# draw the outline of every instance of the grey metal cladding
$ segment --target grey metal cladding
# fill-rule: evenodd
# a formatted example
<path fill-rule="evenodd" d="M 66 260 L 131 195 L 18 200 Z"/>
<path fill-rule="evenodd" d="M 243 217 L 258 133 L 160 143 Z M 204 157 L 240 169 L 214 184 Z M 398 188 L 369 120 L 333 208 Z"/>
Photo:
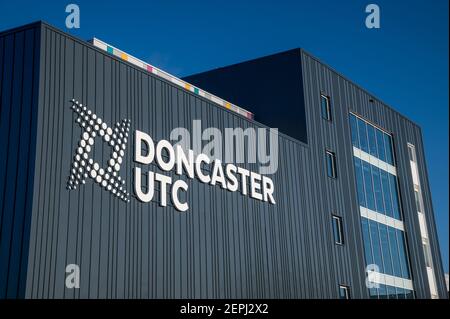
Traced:
<path fill-rule="evenodd" d="M 430 298 L 417 214 L 415 206 L 412 180 L 407 149 L 407 142 L 416 145 L 421 185 L 425 185 L 423 191 L 427 225 L 430 233 L 430 243 L 432 247 L 432 256 L 436 271 L 438 292 L 441 298 L 447 296 L 441 257 L 439 247 L 427 171 L 425 163 L 424 150 L 420 127 L 377 99 L 372 95 L 351 82 L 306 52 L 302 50 L 302 67 L 307 118 L 309 143 L 318 156 L 325 147 L 336 151 L 338 168 L 341 172 L 339 180 L 343 183 L 330 191 L 337 192 L 348 189 L 351 194 L 342 207 L 338 201 L 348 195 L 339 192 L 337 197 L 327 201 L 331 206 L 340 205 L 330 209 L 346 209 L 346 214 L 358 212 L 355 189 L 353 185 L 354 177 L 354 172 L 351 161 L 352 153 L 348 114 L 354 112 L 389 132 L 393 135 L 394 149 L 397 162 L 397 174 L 400 186 L 401 204 L 403 210 L 406 234 L 412 271 L 413 283 L 417 298 Z M 321 90 L 331 96 L 333 123 L 323 121 L 320 116 L 319 99 Z M 359 237 L 359 225 L 354 225 Z"/>
<path fill-rule="evenodd" d="M 351 285 L 355 297 L 365 297 L 363 257 L 355 258 L 355 250 L 363 251 L 358 237 L 359 220 L 350 213 L 345 228 L 349 245 L 338 247 L 334 245 L 331 236 L 331 223 L 327 200 L 319 197 L 328 182 L 325 172 L 314 159 L 308 146 L 285 136 L 280 136 L 280 162 L 278 172 L 273 176 L 277 203 L 273 205 L 248 199 L 239 194 L 216 189 L 194 181 L 188 181 L 190 212 L 181 214 L 171 207 L 161 209 L 157 203 L 143 204 L 135 200 L 125 204 L 89 181 L 77 190 L 68 192 L 65 188 L 73 152 L 81 132 L 69 107 L 72 96 L 86 104 L 110 124 L 123 118 L 132 119 L 132 130 L 138 129 L 148 133 L 156 140 L 166 138 L 174 127 L 184 126 L 191 129 L 193 119 L 201 119 L 204 126 L 227 127 L 246 127 L 259 125 L 132 66 L 45 25 L 42 31 L 41 75 L 36 153 L 36 173 L 26 297 L 39 298 L 201 298 L 238 298 L 242 297 L 295 298 L 337 298 L 337 285 L 341 282 Z M 72 263 L 80 265 L 81 271 L 80 289 L 65 289 L 65 266 Z M 131 187 L 132 149 L 128 148 L 121 173 L 126 176 L 126 186 Z M 109 155 L 94 147 L 94 157 L 101 159 Z M 338 199 L 343 206 L 348 201 L 343 197 Z"/>
<path fill-rule="evenodd" d="M 7 298 L 23 298 L 25 294 L 25 287 L 27 272 L 29 234 L 31 215 L 31 204 L 34 169 L 34 152 L 36 132 L 37 97 L 39 66 L 40 32 L 37 24 L 33 24 L 0 33 L 0 299 Z"/>
<path fill-rule="evenodd" d="M 264 127 L 193 94 L 43 23 L 40 27 L 39 83 L 35 132 L 35 152 L 28 156 L 34 167 L 27 177 L 33 184 L 29 248 L 25 297 L 31 298 L 338 298 L 338 284 L 349 285 L 353 298 L 368 298 L 365 282 L 365 266 L 352 158 L 348 114 L 351 109 L 393 133 L 406 229 L 415 289 L 418 297 L 429 297 L 420 242 L 417 217 L 414 213 L 411 178 L 407 163 L 406 142 L 415 144 L 424 187 L 424 199 L 437 277 L 443 277 L 424 159 L 420 128 L 377 100 L 372 105 L 367 101 L 371 96 L 304 52 L 300 51 L 308 140 L 307 145 L 283 134 L 279 136 L 279 170 L 272 176 L 275 187 L 276 205 L 255 201 L 241 195 L 184 178 L 189 185 L 188 200 L 190 208 L 187 213 L 180 213 L 170 206 L 162 208 L 155 202 L 144 204 L 134 198 L 126 204 L 89 180 L 76 190 L 68 191 L 66 187 L 73 155 L 82 131 L 75 121 L 75 115 L 70 109 L 70 99 L 74 98 L 85 104 L 110 125 L 125 118 L 131 119 L 131 131 L 138 129 L 150 134 L 154 140 L 167 139 L 171 130 L 176 127 L 192 128 L 193 119 L 201 119 L 203 127 Z M 133 144 L 129 141 L 120 173 L 125 178 L 128 191 L 132 193 Z M 333 123 L 322 121 L 319 107 L 319 90 L 324 90 L 332 97 Z M 65 288 L 65 266 L 73 263 L 80 266 L 80 289 Z M 331 214 L 337 214 L 343 217 L 345 245 L 335 245 L 332 236 Z M 327 147 L 337 154 L 338 179 L 329 179 L 326 174 L 324 154 Z M 94 143 L 93 156 L 100 161 L 107 161 L 110 151 L 100 143 Z M 446 296 L 442 282 L 437 282 L 441 296 Z M 255 170 L 255 164 L 241 164 L 247 168 Z"/>

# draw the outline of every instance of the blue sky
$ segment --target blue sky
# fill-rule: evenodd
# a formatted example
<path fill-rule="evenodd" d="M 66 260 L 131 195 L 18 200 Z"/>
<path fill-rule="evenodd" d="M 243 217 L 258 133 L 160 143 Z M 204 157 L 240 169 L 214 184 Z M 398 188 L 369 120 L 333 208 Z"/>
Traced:
<path fill-rule="evenodd" d="M 448 87 L 449 83 L 448 0 L 366 0 L 337 1 L 333 0 L 287 1 L 174 1 L 80 1 L 12 1 L 0 0 L 0 31 L 37 20 L 45 20 L 65 31 L 65 6 L 70 3 L 79 4 L 81 12 L 81 28 L 66 31 L 87 40 L 95 36 L 175 75 L 181 76 L 301 46 L 423 127 L 423 132 L 434 207 L 445 271 L 449 269 L 448 255 L 449 247 L 449 199 L 449 100 Z M 381 30 L 367 29 L 364 24 L 365 16 L 365 6 L 370 3 L 377 3 L 381 10 Z"/>

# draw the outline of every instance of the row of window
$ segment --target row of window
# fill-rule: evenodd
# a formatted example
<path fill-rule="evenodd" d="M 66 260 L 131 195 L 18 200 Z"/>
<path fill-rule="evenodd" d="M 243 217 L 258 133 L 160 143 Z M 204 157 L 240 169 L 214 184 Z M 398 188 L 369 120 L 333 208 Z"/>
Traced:
<path fill-rule="evenodd" d="M 340 245 L 344 245 L 344 237 L 342 217 L 336 215 L 332 215 L 332 221 L 333 237 L 335 244 Z M 335 153 L 327 149 L 325 152 L 326 165 L 327 173 L 328 177 L 333 178 L 337 178 L 337 172 L 336 157 Z M 328 121 L 331 121 L 331 108 L 330 97 L 325 95 L 326 94 L 321 94 L 321 108 L 322 118 Z M 351 299 L 350 291 L 350 287 L 346 285 L 339 285 L 338 287 L 339 299 Z"/>
<path fill-rule="evenodd" d="M 411 279 L 407 256 L 406 241 L 404 232 L 398 229 L 361 217 L 362 221 L 362 227 L 366 265 L 374 264 L 379 267 L 379 272 L 385 274 L 408 279 Z"/>
<path fill-rule="evenodd" d="M 405 234 L 401 230 L 361 217 L 366 264 L 374 264 L 379 267 L 378 272 L 385 274 L 409 279 L 411 278 L 407 253 Z M 397 177 L 354 156 L 359 205 L 401 221 L 401 213 Z M 395 166 L 392 137 L 381 130 L 350 113 L 350 120 L 353 146 L 391 165 Z M 414 291 L 380 284 L 379 287 L 369 289 L 371 298 L 402 299 L 414 297 Z M 344 245 L 344 237 L 342 216 L 332 215 L 333 238 L 336 245 Z M 337 178 L 336 156 L 334 152 L 327 150 L 325 151 L 327 175 L 332 178 Z M 326 120 L 331 121 L 331 108 L 330 97 L 321 93 L 321 107 L 322 117 Z M 339 299 L 350 299 L 350 287 L 346 285 L 339 285 Z"/>
<path fill-rule="evenodd" d="M 379 287 L 377 288 L 370 288 L 369 291 L 370 298 L 375 299 L 414 299 L 414 294 L 413 290 L 405 289 L 402 288 L 385 285 L 379 285 Z"/>
<path fill-rule="evenodd" d="M 353 146 L 379 159 L 392 165 L 394 165 L 394 159 L 393 150 L 392 137 L 374 126 L 359 118 L 352 114 L 350 114 L 350 122 Z"/>
<path fill-rule="evenodd" d="M 400 206 L 398 185 L 396 176 L 393 175 L 367 162 L 362 160 L 355 156 L 354 160 L 357 188 L 359 205 L 369 209 L 396 219 L 401 220 Z"/>
<path fill-rule="evenodd" d="M 365 257 L 367 265 L 374 264 L 379 267 L 379 272 L 385 274 L 403 278 L 410 279 L 410 271 L 407 257 L 406 240 L 404 232 L 399 230 L 363 217 L 362 218 L 362 227 L 364 246 Z M 333 238 L 336 245 L 344 245 L 344 235 L 342 217 L 334 215 L 332 215 Z"/>
<path fill-rule="evenodd" d="M 369 294 L 371 299 L 414 299 L 414 290 L 407 289 L 386 285 L 379 284 L 377 288 L 369 288 Z M 351 297 L 350 291 L 350 287 L 345 285 L 339 285 L 339 299 L 350 299 Z"/>

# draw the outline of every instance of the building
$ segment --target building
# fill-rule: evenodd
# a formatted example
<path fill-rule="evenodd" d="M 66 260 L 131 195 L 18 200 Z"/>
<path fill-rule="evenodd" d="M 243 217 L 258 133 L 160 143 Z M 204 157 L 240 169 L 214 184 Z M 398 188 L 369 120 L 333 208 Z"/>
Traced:
<path fill-rule="evenodd" d="M 437 237 L 420 128 L 415 124 L 301 49 L 293 50 L 196 75 L 181 80 L 97 39 L 89 43 L 73 37 L 45 23 L 39 22 L 0 33 L 0 298 L 446 298 L 447 294 Z M 271 174 L 257 174 L 257 164 L 246 160 L 253 154 L 244 153 L 246 161 L 226 164 L 227 181 L 221 181 L 219 172 L 224 170 L 217 160 L 210 161 L 196 151 L 195 177 L 191 152 L 183 153 L 167 141 L 175 128 L 196 129 L 196 120 L 201 120 L 202 127 L 212 127 L 223 133 L 228 128 L 255 129 L 279 128 L 277 170 Z M 184 170 L 177 171 L 184 154 Z"/>

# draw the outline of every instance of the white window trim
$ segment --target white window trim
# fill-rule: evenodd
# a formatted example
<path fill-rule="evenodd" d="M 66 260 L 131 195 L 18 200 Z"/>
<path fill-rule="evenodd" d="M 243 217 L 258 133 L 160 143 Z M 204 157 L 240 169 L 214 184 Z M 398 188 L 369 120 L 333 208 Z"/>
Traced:
<path fill-rule="evenodd" d="M 328 177 L 336 179 L 337 177 L 337 164 L 336 155 L 333 151 L 326 149 L 327 171 L 327 173 Z M 328 175 L 328 155 L 330 155 L 332 159 L 332 176 Z"/>
<path fill-rule="evenodd" d="M 332 217 L 333 224 L 337 219 L 339 241 L 334 240 L 335 244 L 338 245 L 344 245 L 343 225 L 342 221 L 342 217 L 333 214 Z M 334 231 L 334 223 L 333 225 L 333 233 Z M 334 236 L 333 237 L 334 239 Z"/>
<path fill-rule="evenodd" d="M 399 230 L 404 231 L 404 223 L 401 221 L 369 209 L 365 207 L 361 206 L 360 207 L 360 215 L 368 219 L 382 224 Z"/>
<path fill-rule="evenodd" d="M 371 275 L 371 281 L 369 282 L 385 285 L 391 286 L 399 288 L 402 288 L 410 290 L 414 290 L 412 280 L 399 277 L 385 274 L 377 272 L 373 272 Z"/>
<path fill-rule="evenodd" d="M 346 285 L 340 284 L 339 285 L 339 298 L 340 296 L 340 290 L 343 289 L 344 289 L 346 293 L 346 298 L 344 299 L 351 299 L 350 292 L 350 287 Z"/>
<path fill-rule="evenodd" d="M 372 165 L 377 167 L 382 170 L 386 171 L 392 175 L 397 176 L 396 169 L 394 166 L 377 158 L 377 157 L 373 156 L 354 146 L 353 147 L 353 152 L 354 156 Z"/>
<path fill-rule="evenodd" d="M 323 115 L 322 110 L 321 108 L 321 112 L 322 118 L 328 121 L 330 121 L 332 120 L 331 113 L 331 100 L 330 96 L 326 95 L 325 93 L 321 93 L 320 96 L 321 102 L 322 104 L 322 98 L 325 98 L 327 101 L 327 115 L 326 119 Z"/>

